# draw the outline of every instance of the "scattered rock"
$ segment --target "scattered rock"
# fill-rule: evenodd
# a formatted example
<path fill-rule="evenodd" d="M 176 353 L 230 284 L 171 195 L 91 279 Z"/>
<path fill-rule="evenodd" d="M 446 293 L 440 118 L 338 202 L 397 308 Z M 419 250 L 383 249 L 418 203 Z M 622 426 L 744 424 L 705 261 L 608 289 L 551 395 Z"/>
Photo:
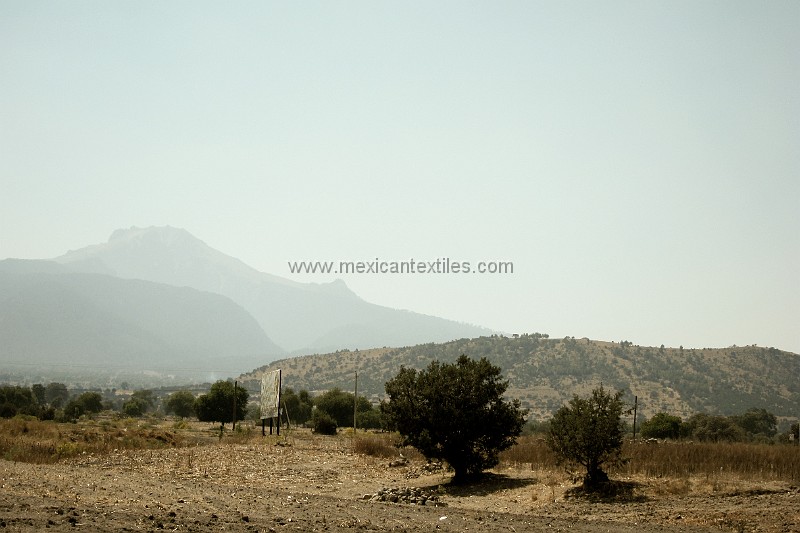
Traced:
<path fill-rule="evenodd" d="M 422 466 L 411 468 L 406 474 L 406 479 L 411 479 L 419 477 L 424 475 L 428 475 L 440 473 L 444 471 L 445 469 L 444 465 L 440 462 L 436 461 L 430 461 Z"/>
<path fill-rule="evenodd" d="M 385 502 L 418 505 L 446 506 L 446 504 L 440 501 L 438 495 L 433 492 L 414 487 L 405 487 L 401 488 L 384 488 L 373 494 L 365 494 L 361 499 L 373 502 Z"/>
<path fill-rule="evenodd" d="M 389 465 L 391 467 L 399 467 L 406 466 L 409 462 L 407 458 L 406 458 L 402 456 L 401 457 L 390 462 Z"/>

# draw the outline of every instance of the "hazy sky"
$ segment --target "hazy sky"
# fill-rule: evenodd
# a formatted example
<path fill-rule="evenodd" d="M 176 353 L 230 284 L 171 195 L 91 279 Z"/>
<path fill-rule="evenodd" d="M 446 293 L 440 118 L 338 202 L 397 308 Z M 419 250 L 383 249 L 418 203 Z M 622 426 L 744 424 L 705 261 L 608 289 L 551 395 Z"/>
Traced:
<path fill-rule="evenodd" d="M 289 260 L 513 260 L 513 275 L 346 275 L 344 281 L 365 300 L 512 332 L 535 332 L 656 345 L 695 347 L 753 344 L 800 351 L 800 1 L 455 2 L 46 2 L 5 0 L 0 5 L 0 257 L 47 258 L 106 240 L 115 228 L 158 225 L 180 226 L 216 248 L 260 270 L 301 281 L 330 281 L 335 277 L 290 275 Z"/>

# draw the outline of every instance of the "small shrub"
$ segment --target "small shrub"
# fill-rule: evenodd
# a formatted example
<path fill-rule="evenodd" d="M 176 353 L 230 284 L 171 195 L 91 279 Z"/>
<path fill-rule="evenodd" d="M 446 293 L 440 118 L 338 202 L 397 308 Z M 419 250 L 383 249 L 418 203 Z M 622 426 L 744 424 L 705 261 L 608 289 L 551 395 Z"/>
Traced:
<path fill-rule="evenodd" d="M 335 419 L 323 411 L 319 410 L 315 410 L 312 418 L 313 428 L 313 432 L 325 435 L 335 435 L 337 431 L 337 425 Z"/>
<path fill-rule="evenodd" d="M 354 452 L 363 455 L 388 458 L 397 457 L 398 453 L 398 449 L 396 445 L 390 442 L 387 437 L 375 436 L 368 436 L 364 437 L 358 437 L 353 440 L 353 448 Z"/>
<path fill-rule="evenodd" d="M 66 442 L 59 444 L 56 448 L 56 455 L 59 457 L 69 457 L 77 455 L 81 452 L 81 448 L 77 443 L 71 442 Z"/>

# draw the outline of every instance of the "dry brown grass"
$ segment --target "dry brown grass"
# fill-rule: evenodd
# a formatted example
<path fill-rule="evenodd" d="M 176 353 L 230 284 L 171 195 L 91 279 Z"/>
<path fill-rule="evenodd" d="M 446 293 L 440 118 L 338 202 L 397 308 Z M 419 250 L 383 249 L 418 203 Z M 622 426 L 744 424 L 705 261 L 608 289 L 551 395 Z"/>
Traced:
<path fill-rule="evenodd" d="M 353 451 L 358 454 L 386 458 L 395 458 L 400 454 L 396 444 L 397 439 L 389 434 L 370 434 L 372 435 L 356 436 L 353 440 Z"/>
<path fill-rule="evenodd" d="M 740 443 L 711 443 L 669 442 L 649 443 L 641 441 L 633 442 L 627 441 L 623 448 L 623 457 L 628 459 L 627 463 L 611 472 L 620 475 L 639 475 L 651 478 L 668 478 L 683 480 L 696 476 L 736 478 L 750 480 L 800 482 L 800 448 L 796 446 Z M 548 448 L 543 438 L 519 437 L 517 444 L 500 455 L 501 463 L 510 466 L 528 463 L 532 469 L 557 469 L 556 457 Z M 670 490 L 683 491 L 685 484 L 678 483 Z"/>
<path fill-rule="evenodd" d="M 515 466 L 529 464 L 531 469 L 549 469 L 557 467 L 555 454 L 549 449 L 542 438 L 527 436 L 519 437 L 516 444 L 507 450 L 500 453 L 500 463 L 511 466 Z"/>
<path fill-rule="evenodd" d="M 370 433 L 362 435 L 358 435 L 352 439 L 352 452 L 362 455 L 385 458 L 397 458 L 401 455 L 412 461 L 425 461 L 424 457 L 419 451 L 412 447 L 399 445 L 400 437 L 395 433 Z"/>
<path fill-rule="evenodd" d="M 800 480 L 800 450 L 797 446 L 741 443 L 710 443 L 668 442 L 651 444 L 643 442 L 627 442 L 623 450 L 624 454 L 630 460 L 624 471 L 630 473 L 636 473 L 654 477 L 682 477 L 698 475 L 713 475 L 734 476 L 744 479 L 754 479 L 768 481 L 789 481 L 794 482 Z"/>
<path fill-rule="evenodd" d="M 0 419 L 0 455 L 4 460 L 41 464 L 57 462 L 62 459 L 82 454 L 103 454 L 118 449 L 149 449 L 183 445 L 187 441 L 173 431 L 134 421 L 122 420 L 111 422 L 107 420 L 101 422 L 87 421 L 76 424 L 63 423 L 18 417 L 11 419 Z"/>

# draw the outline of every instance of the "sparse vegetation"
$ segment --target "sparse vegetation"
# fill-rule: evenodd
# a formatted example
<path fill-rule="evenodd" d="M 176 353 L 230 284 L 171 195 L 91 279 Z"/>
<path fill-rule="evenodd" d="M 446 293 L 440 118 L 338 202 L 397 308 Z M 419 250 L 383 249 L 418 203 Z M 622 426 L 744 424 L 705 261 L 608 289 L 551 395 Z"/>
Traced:
<path fill-rule="evenodd" d="M 41 464 L 54 463 L 66 458 L 86 453 L 101 454 L 124 449 L 149 449 L 183 445 L 190 441 L 169 430 L 132 426 L 123 420 L 107 421 L 103 424 L 85 423 L 74 424 L 43 421 L 30 417 L 17 417 L 10 419 L 0 419 L 0 457 L 6 460 Z"/>

